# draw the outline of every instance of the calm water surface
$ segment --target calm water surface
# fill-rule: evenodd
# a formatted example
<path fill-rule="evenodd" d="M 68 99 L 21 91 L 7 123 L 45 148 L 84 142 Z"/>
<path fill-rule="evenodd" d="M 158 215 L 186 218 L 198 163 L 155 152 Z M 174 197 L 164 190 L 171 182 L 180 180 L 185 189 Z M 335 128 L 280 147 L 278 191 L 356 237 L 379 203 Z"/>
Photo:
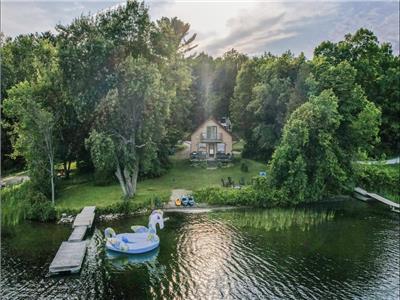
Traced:
<path fill-rule="evenodd" d="M 89 246 L 82 271 L 79 275 L 48 277 L 48 268 L 61 242 L 67 239 L 71 231 L 70 226 L 28 223 L 11 229 L 3 228 L 1 250 L 1 299 L 144 299 L 148 298 L 167 299 L 399 299 L 400 246 L 399 237 L 399 216 L 378 205 L 373 206 L 353 201 L 345 201 L 327 205 L 296 209 L 242 210 L 196 214 L 169 213 L 165 229 L 160 231 L 161 247 L 155 251 L 143 256 L 127 256 L 110 253 L 104 249 L 103 230 L 110 225 L 118 232 L 129 232 L 132 224 L 147 224 L 147 217 L 132 217 L 104 223 L 98 222 L 88 239 Z"/>

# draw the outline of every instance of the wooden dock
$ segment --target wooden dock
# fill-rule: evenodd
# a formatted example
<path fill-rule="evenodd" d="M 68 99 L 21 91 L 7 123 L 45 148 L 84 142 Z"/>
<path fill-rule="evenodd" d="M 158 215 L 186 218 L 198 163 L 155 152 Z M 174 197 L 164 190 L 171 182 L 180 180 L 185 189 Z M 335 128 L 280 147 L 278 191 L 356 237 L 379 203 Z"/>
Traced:
<path fill-rule="evenodd" d="M 63 273 L 76 273 L 80 271 L 84 258 L 86 251 L 87 243 L 83 240 L 87 231 L 92 225 L 94 220 L 95 214 L 95 206 L 91 206 L 89 207 L 85 207 L 76 217 L 74 222 L 72 226 L 74 230 L 67 241 L 62 243 L 57 253 L 49 267 L 49 271 L 51 275 Z"/>
<path fill-rule="evenodd" d="M 378 201 L 384 204 L 389 206 L 392 210 L 396 212 L 400 212 L 400 204 L 392 201 L 374 193 L 370 193 L 362 189 L 363 188 L 356 187 L 354 190 L 354 197 L 360 200 L 368 202 L 373 201 Z"/>
<path fill-rule="evenodd" d="M 73 273 L 77 273 L 81 268 L 85 254 L 86 250 L 86 241 L 82 241 L 78 242 L 62 242 L 62 243 L 54 259 L 49 268 L 50 274 L 57 274 L 66 272 Z"/>
<path fill-rule="evenodd" d="M 68 242 L 77 242 L 82 241 L 85 235 L 88 228 L 87 226 L 76 226 L 73 231 L 68 240 Z"/>
<path fill-rule="evenodd" d="M 91 206 L 89 207 L 85 207 L 76 217 L 72 226 L 74 228 L 80 226 L 85 226 L 91 228 L 95 215 L 94 210 L 95 212 L 95 206 Z"/>

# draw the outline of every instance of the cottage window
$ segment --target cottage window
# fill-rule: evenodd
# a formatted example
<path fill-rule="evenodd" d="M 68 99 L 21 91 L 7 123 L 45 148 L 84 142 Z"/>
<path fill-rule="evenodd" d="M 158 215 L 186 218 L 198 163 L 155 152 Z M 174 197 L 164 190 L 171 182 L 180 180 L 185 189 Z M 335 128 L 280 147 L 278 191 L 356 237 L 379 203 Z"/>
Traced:
<path fill-rule="evenodd" d="M 206 152 L 206 144 L 204 143 L 199 143 L 197 146 L 198 153 L 199 152 Z"/>
<path fill-rule="evenodd" d="M 215 126 L 207 126 L 207 138 L 210 139 L 216 139 L 217 137 L 217 127 Z"/>
<path fill-rule="evenodd" d="M 225 153 L 225 146 L 227 146 L 223 143 L 218 143 L 217 146 L 217 153 Z"/>

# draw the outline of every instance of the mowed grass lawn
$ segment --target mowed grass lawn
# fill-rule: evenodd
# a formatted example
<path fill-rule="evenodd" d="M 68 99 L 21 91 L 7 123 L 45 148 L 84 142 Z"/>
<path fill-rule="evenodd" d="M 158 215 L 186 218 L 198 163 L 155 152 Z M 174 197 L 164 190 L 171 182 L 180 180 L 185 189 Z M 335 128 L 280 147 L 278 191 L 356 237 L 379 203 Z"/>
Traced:
<path fill-rule="evenodd" d="M 183 189 L 193 190 L 209 186 L 221 186 L 221 177 L 226 179 L 229 175 L 236 183 L 242 177 L 248 182 L 261 171 L 266 170 L 266 164 L 246 159 L 242 159 L 240 162 L 236 162 L 232 167 L 213 169 L 211 170 L 198 167 L 191 167 L 188 160 L 173 160 L 173 166 L 166 174 L 159 178 L 143 180 L 138 183 L 137 194 L 132 201 L 145 204 L 149 203 L 151 198 L 157 196 L 166 201 L 168 200 L 172 189 L 182 188 Z M 56 203 L 57 209 L 79 209 L 89 205 L 95 205 L 98 207 L 105 207 L 113 204 L 121 200 L 122 193 L 120 185 L 117 183 L 107 186 L 95 186 L 89 175 L 83 176 L 73 176 L 68 180 L 62 182 L 59 194 Z M 249 172 L 242 172 L 240 166 L 243 161 L 249 166 Z"/>

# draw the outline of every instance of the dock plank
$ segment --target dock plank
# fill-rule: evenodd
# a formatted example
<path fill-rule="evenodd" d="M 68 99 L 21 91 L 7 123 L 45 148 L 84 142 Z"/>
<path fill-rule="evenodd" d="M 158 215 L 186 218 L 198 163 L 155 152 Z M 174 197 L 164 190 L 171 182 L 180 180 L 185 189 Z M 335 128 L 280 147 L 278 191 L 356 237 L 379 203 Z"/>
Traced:
<path fill-rule="evenodd" d="M 373 193 L 368 193 L 368 194 L 370 197 L 375 199 L 385 204 L 395 208 L 400 208 L 400 204 L 387 199 L 377 194 Z"/>
<path fill-rule="evenodd" d="M 354 193 L 355 192 L 364 196 L 368 197 L 368 192 L 363 189 L 359 187 L 357 187 L 354 189 Z"/>
<path fill-rule="evenodd" d="M 95 214 L 93 213 L 89 213 L 81 214 L 81 213 L 77 215 L 75 219 L 72 227 L 74 228 L 78 226 L 86 226 L 91 227 L 93 223 L 95 216 Z"/>
<path fill-rule="evenodd" d="M 53 273 L 68 272 L 75 273 L 79 271 L 81 267 L 86 251 L 86 244 L 85 240 L 80 242 L 63 242 L 60 247 L 49 268 L 49 272 Z"/>
<path fill-rule="evenodd" d="M 82 241 L 85 235 L 88 228 L 87 226 L 76 226 L 73 231 L 68 240 L 70 242 L 77 242 Z"/>
<path fill-rule="evenodd" d="M 95 211 L 95 206 L 86 206 L 88 207 L 84 207 L 81 212 L 80 214 L 93 214 Z"/>
<path fill-rule="evenodd" d="M 353 196 L 357 199 L 362 201 L 367 202 L 374 201 L 374 199 L 370 198 L 372 197 L 366 196 L 365 196 L 361 194 L 354 192 Z"/>

